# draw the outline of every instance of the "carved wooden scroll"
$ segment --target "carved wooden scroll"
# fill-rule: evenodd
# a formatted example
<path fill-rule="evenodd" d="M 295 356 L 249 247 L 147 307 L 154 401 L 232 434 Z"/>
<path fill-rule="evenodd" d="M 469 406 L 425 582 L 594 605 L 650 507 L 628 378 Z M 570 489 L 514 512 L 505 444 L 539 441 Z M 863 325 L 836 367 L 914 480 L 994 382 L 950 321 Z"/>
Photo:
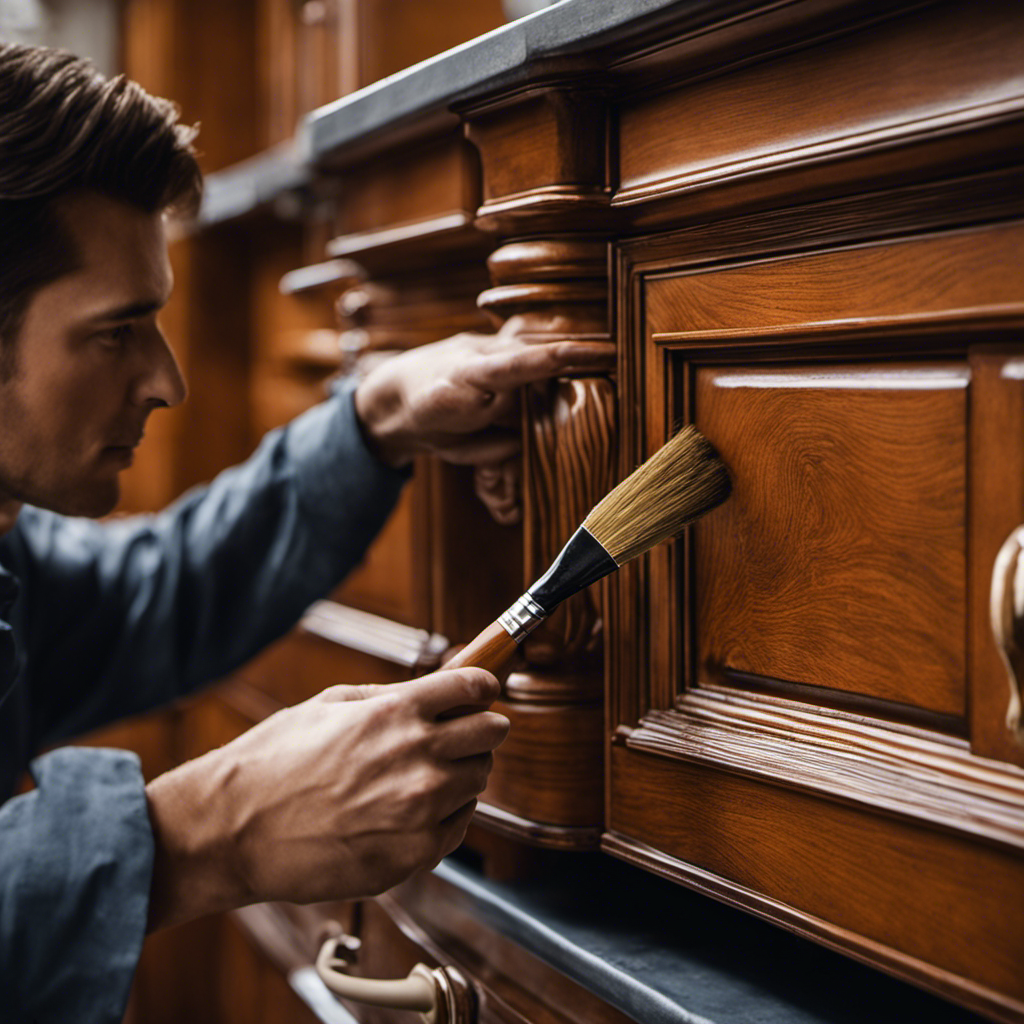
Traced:
<path fill-rule="evenodd" d="M 1001 548 L 994 564 L 991 591 L 991 623 L 996 642 L 1008 672 L 1010 693 L 1006 719 L 1007 727 L 1018 742 L 1024 744 L 1024 724 L 1022 720 L 1022 683 L 1024 679 L 1024 557 L 1024 525 L 1012 532 Z"/>
<path fill-rule="evenodd" d="M 612 485 L 615 420 L 614 390 L 609 380 L 598 378 L 560 380 L 550 386 L 533 388 L 528 395 L 527 419 L 528 423 L 527 454 L 529 469 L 526 491 L 529 525 L 527 536 L 527 574 L 537 577 L 543 573 L 590 510 Z M 594 594 L 588 590 L 566 601 L 523 645 L 528 661 L 537 665 L 591 662 L 599 649 L 600 614 Z"/>

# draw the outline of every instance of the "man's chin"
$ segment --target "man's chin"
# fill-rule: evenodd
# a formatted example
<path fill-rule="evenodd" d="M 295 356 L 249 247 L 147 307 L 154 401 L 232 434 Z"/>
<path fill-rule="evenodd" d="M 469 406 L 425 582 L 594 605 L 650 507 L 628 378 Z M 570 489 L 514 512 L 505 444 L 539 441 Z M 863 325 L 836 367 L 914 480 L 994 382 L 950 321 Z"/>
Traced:
<path fill-rule="evenodd" d="M 98 484 L 94 483 L 78 489 L 74 493 L 62 495 L 43 506 L 62 515 L 93 518 L 100 518 L 109 514 L 115 509 L 120 498 L 120 487 L 117 478 Z"/>

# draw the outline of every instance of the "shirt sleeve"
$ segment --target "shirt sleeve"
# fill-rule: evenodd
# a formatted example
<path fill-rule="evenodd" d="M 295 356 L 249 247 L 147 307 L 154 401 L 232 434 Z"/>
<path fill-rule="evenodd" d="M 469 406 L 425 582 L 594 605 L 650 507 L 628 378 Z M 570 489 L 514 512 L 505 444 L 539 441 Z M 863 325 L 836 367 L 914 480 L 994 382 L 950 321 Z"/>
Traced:
<path fill-rule="evenodd" d="M 0 1021 L 33 1021 L 39 1024 L 116 1024 L 122 1020 L 146 930 L 153 852 L 153 840 L 138 758 L 128 752 L 93 748 L 65 748 L 37 759 L 31 767 L 38 789 L 8 801 L 0 809 L 0 989 Z"/>
<path fill-rule="evenodd" d="M 36 743 L 53 743 L 116 718 L 146 710 L 226 674 L 289 629 L 310 603 L 330 591 L 357 562 L 389 514 L 408 474 L 384 466 L 366 447 L 355 415 L 352 384 L 345 385 L 330 399 L 269 436 L 247 462 L 220 475 L 212 484 L 188 494 L 160 515 L 101 524 L 26 509 L 19 524 L 31 557 L 23 577 L 28 637 L 25 663 L 32 695 Z"/>

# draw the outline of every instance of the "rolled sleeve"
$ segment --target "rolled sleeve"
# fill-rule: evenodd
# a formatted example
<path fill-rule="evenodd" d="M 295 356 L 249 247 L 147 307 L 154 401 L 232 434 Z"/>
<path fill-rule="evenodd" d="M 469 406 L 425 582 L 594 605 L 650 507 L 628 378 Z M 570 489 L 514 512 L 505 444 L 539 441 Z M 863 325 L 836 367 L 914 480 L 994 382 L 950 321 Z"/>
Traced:
<path fill-rule="evenodd" d="M 35 1021 L 41 1024 L 113 1024 L 123 1017 L 146 929 L 153 858 L 153 838 L 138 757 L 128 752 L 93 748 L 64 748 L 37 759 L 31 767 L 38 789 L 6 802 L 0 813 L 0 1021 Z"/>

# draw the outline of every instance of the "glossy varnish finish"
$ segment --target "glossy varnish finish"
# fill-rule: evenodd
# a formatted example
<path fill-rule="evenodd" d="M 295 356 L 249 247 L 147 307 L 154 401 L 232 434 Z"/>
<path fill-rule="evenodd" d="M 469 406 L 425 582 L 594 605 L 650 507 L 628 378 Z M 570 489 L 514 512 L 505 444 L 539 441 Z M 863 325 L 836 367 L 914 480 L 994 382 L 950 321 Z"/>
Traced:
<path fill-rule="evenodd" d="M 733 496 L 718 516 L 695 527 L 696 682 L 746 673 L 874 696 L 963 718 L 966 708 L 964 620 L 965 586 L 966 368 L 952 364 L 885 364 L 885 368 L 852 364 L 797 365 L 784 368 L 698 369 L 695 375 L 694 422 L 717 446 L 736 480 Z"/>
<path fill-rule="evenodd" d="M 326 252 L 321 207 L 280 231 L 258 217 L 180 269 L 190 295 L 207 276 L 221 306 L 190 322 L 216 335 L 229 297 L 252 309 L 263 382 L 252 392 L 258 420 L 274 421 L 315 398 L 335 327 L 349 367 L 455 332 L 511 319 L 524 341 L 579 337 L 617 345 L 620 364 L 612 377 L 570 376 L 523 396 L 523 526 L 491 523 L 466 471 L 418 464 L 411 497 L 345 594 L 346 603 L 464 644 L 514 600 L 551 558 L 590 502 L 659 446 L 679 422 L 696 421 L 721 448 L 735 473 L 735 497 L 701 524 L 568 604 L 520 651 L 498 706 L 514 721 L 470 838 L 493 875 L 543 871 L 538 845 L 570 850 L 592 845 L 758 914 L 1003 1021 L 1023 1022 L 1024 749 L 1005 725 L 1010 685 L 989 625 L 990 577 L 999 546 L 1024 520 L 1024 348 L 1021 13 L 1016 5 L 813 0 L 741 3 L 670 5 L 636 31 L 610 32 L 585 53 L 568 46 L 510 84 L 499 82 L 322 156 L 315 192 L 333 205 Z M 366 972 L 401 977 L 417 959 L 454 961 L 477 979 L 485 1021 L 605 1021 L 619 1018 L 487 926 L 452 894 L 422 878 L 365 913 Z M 329 682 L 407 677 L 409 633 L 374 629 L 376 656 L 346 646 L 343 611 L 336 636 L 297 634 L 180 720 L 181 754 L 193 753 Z M 341 51 L 342 91 L 459 27 L 393 18 L 393 38 L 361 41 L 354 2 L 308 5 L 349 32 Z M 235 936 L 223 946 L 249 995 L 239 1014 L 289 1019 L 282 977 L 269 983 Z M 308 299 L 272 297 L 281 273 L 334 256 L 358 265 Z M 189 1001 L 183 985 L 162 987 L 180 1018 L 222 989 L 205 975 Z M 207 380 L 231 379 L 233 341 L 215 343 Z M 251 110 L 251 75 L 220 80 L 218 93 Z M 129 3 L 170 33 L 171 0 Z M 189 960 L 190 978 L 218 958 L 209 934 Z M 384 23 L 385 1 L 361 5 L 363 28 Z M 256 27 L 272 8 L 291 18 L 305 8 L 263 0 Z M 149 46 L 154 69 L 181 52 L 179 32 L 166 54 Z M 252 14 L 236 10 L 239 40 L 253 35 Z M 306 78 L 321 88 L 339 68 L 323 65 Z M 258 124 L 221 140 L 243 150 Z"/>
<path fill-rule="evenodd" d="M 717 265 L 687 250 L 695 241 L 681 234 L 673 267 L 670 242 L 639 272 L 624 263 L 635 314 L 633 363 L 623 377 L 637 413 L 625 433 L 641 453 L 654 449 L 678 418 L 694 420 L 720 448 L 735 476 L 735 496 L 673 547 L 655 551 L 640 572 L 615 580 L 617 631 L 645 638 L 613 666 L 613 738 L 607 849 L 792 927 L 1005 1020 L 1020 1020 L 1024 1005 L 1015 967 L 1024 944 L 1014 913 L 1024 894 L 1024 778 L 1019 769 L 985 758 L 995 748 L 1018 760 L 1004 722 L 1008 691 L 1004 670 L 978 668 L 999 655 L 976 621 L 996 552 L 1019 499 L 999 467 L 1017 465 L 1012 333 L 1024 314 L 1016 266 L 1022 238 L 1019 221 L 864 246 L 828 248 L 829 219 L 804 254 Z M 751 244 L 772 252 L 768 216 L 746 220 Z M 725 224 L 722 242 L 731 249 L 740 241 Z"/>

